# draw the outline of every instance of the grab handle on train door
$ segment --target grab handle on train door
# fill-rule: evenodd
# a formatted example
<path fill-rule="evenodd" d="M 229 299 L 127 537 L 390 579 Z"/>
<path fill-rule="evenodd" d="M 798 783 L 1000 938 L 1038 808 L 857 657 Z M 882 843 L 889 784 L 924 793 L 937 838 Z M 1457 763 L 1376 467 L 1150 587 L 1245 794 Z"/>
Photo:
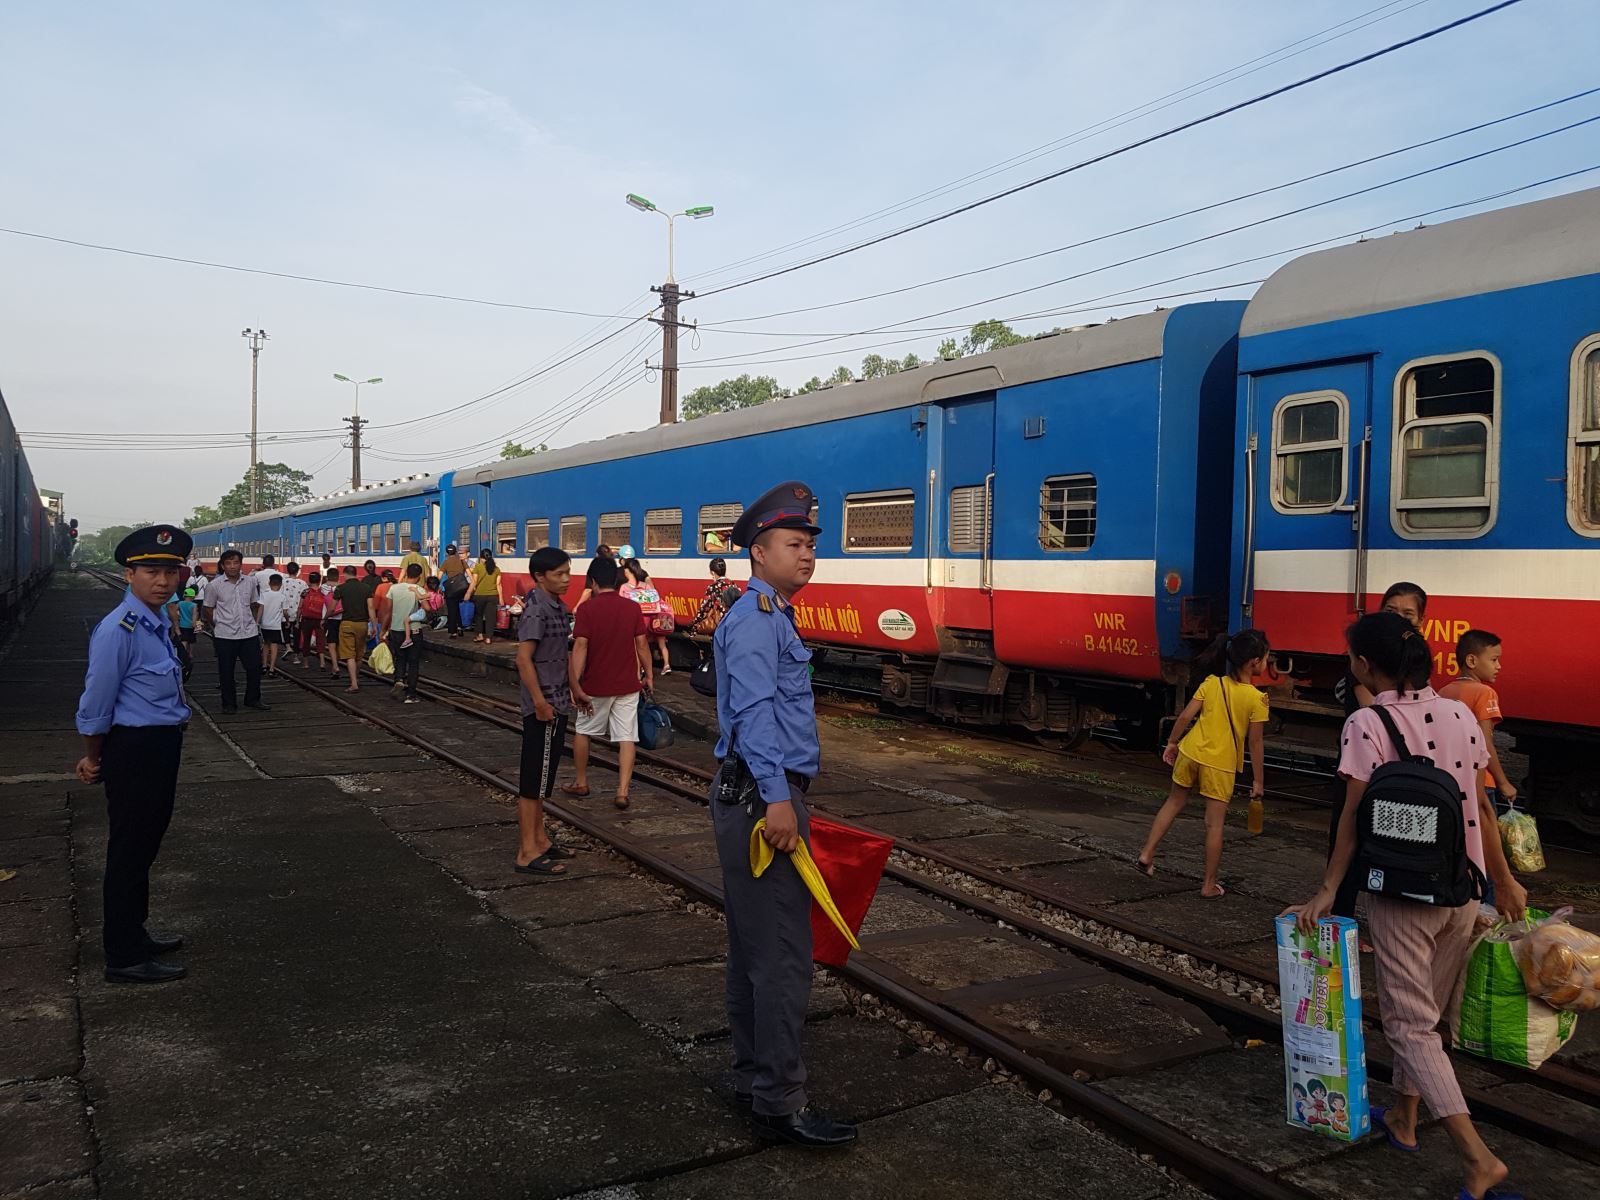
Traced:
<path fill-rule="evenodd" d="M 993 596 L 995 591 L 994 570 L 994 545 L 995 537 L 994 506 L 995 474 L 990 470 L 989 474 L 984 475 L 984 558 L 978 578 L 978 586 Z"/>

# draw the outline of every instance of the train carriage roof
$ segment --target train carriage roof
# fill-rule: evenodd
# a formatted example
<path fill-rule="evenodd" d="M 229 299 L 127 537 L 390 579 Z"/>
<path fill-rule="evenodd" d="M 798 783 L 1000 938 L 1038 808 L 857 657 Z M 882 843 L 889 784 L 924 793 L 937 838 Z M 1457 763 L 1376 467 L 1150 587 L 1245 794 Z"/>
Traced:
<path fill-rule="evenodd" d="M 1244 337 L 1600 272 L 1600 191 L 1599 187 L 1305 255 L 1284 265 L 1263 283 L 1248 306 L 1240 330 Z"/>
<path fill-rule="evenodd" d="M 481 483 L 677 449 L 918 405 L 1158 358 L 1162 354 L 1163 334 L 1171 310 L 1163 310 L 1040 338 L 986 354 L 932 363 L 881 379 L 840 385 L 818 392 L 776 400 L 758 406 L 619 435 L 531 456 L 456 471 L 456 485 Z"/>

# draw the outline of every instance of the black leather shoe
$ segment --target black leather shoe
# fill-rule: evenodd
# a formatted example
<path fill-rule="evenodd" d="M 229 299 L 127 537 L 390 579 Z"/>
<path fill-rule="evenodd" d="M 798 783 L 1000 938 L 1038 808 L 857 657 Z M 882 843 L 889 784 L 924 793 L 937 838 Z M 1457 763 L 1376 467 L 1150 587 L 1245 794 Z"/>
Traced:
<path fill-rule="evenodd" d="M 147 950 L 152 955 L 168 953 L 181 949 L 184 945 L 184 940 L 181 935 L 158 932 L 147 933 L 145 945 Z"/>
<path fill-rule="evenodd" d="M 776 1116 L 772 1115 L 752 1114 L 752 1120 L 756 1134 L 767 1139 L 784 1141 L 807 1148 L 831 1148 L 847 1145 L 857 1139 L 857 1129 L 855 1125 L 835 1120 L 802 1108 L 799 1112 Z"/>
<path fill-rule="evenodd" d="M 186 968 L 181 965 L 148 961 L 129 967 L 106 967 L 105 978 L 107 982 L 120 983 L 161 983 L 180 979 L 186 975 Z"/>
<path fill-rule="evenodd" d="M 264 702 L 246 702 L 244 707 L 258 710 L 267 711 L 271 709 L 270 705 Z"/>

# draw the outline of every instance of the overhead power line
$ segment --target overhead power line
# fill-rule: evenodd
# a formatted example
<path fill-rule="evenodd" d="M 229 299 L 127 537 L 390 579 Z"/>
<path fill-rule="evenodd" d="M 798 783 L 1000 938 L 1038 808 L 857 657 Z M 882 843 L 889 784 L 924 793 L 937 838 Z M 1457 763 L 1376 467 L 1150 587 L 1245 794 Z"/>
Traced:
<path fill-rule="evenodd" d="M 757 331 L 734 330 L 730 326 L 849 306 L 997 271 L 1148 229 L 1266 195 L 1452 140 L 1598 94 L 1599 86 L 1486 121 L 1480 122 L 1440 135 L 1299 177 L 1295 179 L 1261 188 L 1049 249 L 887 290 L 830 302 L 721 321 L 701 321 L 699 329 L 726 333 L 752 333 Z"/>
<path fill-rule="evenodd" d="M 1433 0 L 1416 0 L 1395 11 L 1401 0 L 1390 1 L 1238 64 L 985 167 L 891 205 L 784 245 L 695 274 L 694 281 L 708 280 L 742 267 L 825 240 L 828 236 L 861 227 L 991 177 L 1211 91 L 1402 14 Z"/>
<path fill-rule="evenodd" d="M 9 235 L 103 252 L 245 274 L 396 295 L 539 313 L 593 318 L 620 319 L 628 314 L 607 314 L 387 286 L 259 268 L 154 252 L 1 226 L 0 233 Z"/>
<path fill-rule="evenodd" d="M 1122 145 L 1013 186 L 863 241 L 740 281 L 699 291 L 700 300 L 824 263 L 950 219 L 1122 155 L 1258 105 L 1447 33 L 1523 2 L 1519 0 L 1503 0 L 1491 6 L 1294 81 Z"/>

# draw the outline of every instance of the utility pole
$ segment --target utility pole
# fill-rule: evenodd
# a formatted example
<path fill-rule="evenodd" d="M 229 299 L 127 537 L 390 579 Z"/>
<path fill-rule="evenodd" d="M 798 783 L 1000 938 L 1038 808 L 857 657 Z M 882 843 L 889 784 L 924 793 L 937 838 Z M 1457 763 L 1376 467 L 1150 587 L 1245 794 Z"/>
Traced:
<path fill-rule="evenodd" d="M 678 321 L 678 307 L 680 300 L 696 298 L 693 292 L 681 291 L 675 281 L 669 277 L 664 285 L 651 288 L 661 296 L 662 317 L 650 319 L 662 327 L 663 335 L 661 378 L 661 402 L 659 423 L 663 425 L 675 424 L 678 419 L 678 359 L 677 355 L 678 329 L 691 327 Z"/>
<path fill-rule="evenodd" d="M 258 409 L 258 367 L 259 353 L 268 336 L 265 330 L 245 328 L 240 334 L 249 341 L 252 354 L 251 381 L 250 475 L 249 500 L 251 513 L 259 512 L 259 480 L 257 427 Z"/>
<path fill-rule="evenodd" d="M 674 261 L 674 222 L 679 217 L 688 217 L 692 220 L 700 220 L 714 215 L 714 208 L 709 205 L 695 206 L 678 213 L 666 212 L 644 197 L 629 192 L 625 198 L 628 205 L 640 211 L 657 213 L 665 218 L 668 224 L 668 269 L 665 284 L 650 289 L 661 296 L 662 316 L 650 319 L 663 329 L 661 403 L 659 421 L 662 425 L 675 424 L 678 418 L 678 374 L 677 343 L 680 329 L 692 326 L 678 321 L 678 306 L 681 301 L 695 298 L 695 293 L 680 290 L 675 280 Z"/>
<path fill-rule="evenodd" d="M 352 416 L 344 419 L 351 431 L 352 468 L 351 473 L 351 489 L 359 489 L 361 485 L 361 465 L 360 461 L 361 439 L 361 429 L 368 422 L 359 417 L 359 391 L 361 386 L 381 384 L 384 380 L 380 377 L 358 380 L 336 372 L 332 377 L 341 382 L 351 383 L 354 387 L 354 403 Z"/>
<path fill-rule="evenodd" d="M 358 489 L 362 486 L 361 477 L 361 429 L 368 422 L 357 414 L 343 420 L 350 426 L 351 434 L 352 465 L 351 470 L 351 485 L 353 489 Z"/>

